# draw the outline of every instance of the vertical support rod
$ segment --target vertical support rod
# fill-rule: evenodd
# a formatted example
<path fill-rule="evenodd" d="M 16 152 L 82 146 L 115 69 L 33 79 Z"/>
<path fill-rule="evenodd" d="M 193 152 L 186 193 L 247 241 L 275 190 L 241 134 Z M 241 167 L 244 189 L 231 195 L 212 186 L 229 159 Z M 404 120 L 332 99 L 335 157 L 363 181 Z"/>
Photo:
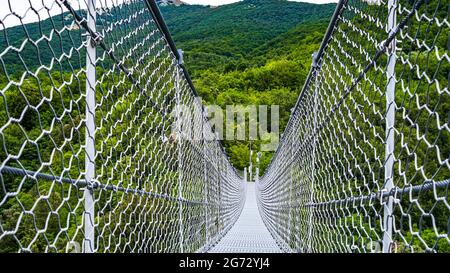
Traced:
<path fill-rule="evenodd" d="M 209 191 L 207 166 L 208 150 L 206 145 L 207 143 L 205 129 L 205 123 L 207 118 L 207 114 L 203 106 L 200 103 L 200 106 L 202 110 L 202 115 L 201 120 L 202 124 L 201 129 L 202 127 L 202 134 L 203 156 L 203 164 L 204 174 L 203 172 L 204 180 L 204 196 L 205 224 L 205 244 L 209 244 L 210 239 L 209 228 L 209 209 L 208 207 L 209 203 L 208 199 Z"/>
<path fill-rule="evenodd" d="M 219 156 L 217 147 L 214 147 L 214 154 L 216 170 L 217 172 L 216 177 L 214 183 L 214 211 L 214 224 L 217 229 L 215 231 L 215 235 L 217 235 L 220 229 L 219 229 L 220 209 L 220 204 L 219 200 L 220 196 L 219 188 L 220 176 L 220 167 Z M 214 140 L 216 140 L 217 134 L 216 132 Z M 216 144 L 215 142 L 214 145 Z"/>
<path fill-rule="evenodd" d="M 248 168 L 244 167 L 244 183 L 247 183 L 247 169 Z"/>
<path fill-rule="evenodd" d="M 314 100 L 313 107 L 313 116 L 314 114 L 313 128 L 312 132 L 313 132 L 312 157 L 310 175 L 311 179 L 310 184 L 310 199 L 309 201 L 310 205 L 309 212 L 308 235 L 308 239 L 307 252 L 313 252 L 312 246 L 313 228 L 313 218 L 314 208 L 313 204 L 314 200 L 315 173 L 316 153 L 316 145 L 318 136 L 317 127 L 318 119 L 317 121 L 318 103 L 318 78 L 317 80 L 319 69 L 318 58 L 317 51 L 313 55 L 314 80 L 314 89 L 313 100 Z"/>
<path fill-rule="evenodd" d="M 394 151 L 394 145 L 395 107 L 395 78 L 396 52 L 396 39 L 394 38 L 388 47 L 388 61 L 386 74 L 387 78 L 386 101 L 386 132 L 385 155 L 385 178 L 384 191 L 390 192 L 394 186 L 393 179 Z M 383 253 L 389 253 L 391 250 L 392 241 L 393 205 L 393 197 L 389 196 L 386 200 L 383 200 L 384 211 L 383 224 L 383 245 L 382 247 Z M 388 32 L 390 35 L 396 25 L 396 17 L 397 5 L 396 0 L 388 0 Z"/>
<path fill-rule="evenodd" d="M 242 204 L 246 202 L 243 200 L 245 200 L 247 195 L 246 190 L 247 192 L 247 169 L 245 166 L 244 169 L 242 184 L 241 188 L 243 192 L 241 195 L 239 210 L 240 209 L 242 208 Z M 256 180 L 255 182 L 255 189 L 256 187 Z"/>
<path fill-rule="evenodd" d="M 255 175 L 255 181 L 258 180 L 259 182 L 259 165 L 260 167 L 259 162 L 259 156 L 257 152 L 256 162 Z"/>
<path fill-rule="evenodd" d="M 216 156 L 218 160 L 218 221 L 217 219 L 218 225 L 218 231 L 222 231 L 222 223 L 221 221 L 223 217 L 222 216 L 222 190 L 221 186 L 222 182 L 222 174 L 223 170 L 222 165 L 222 158 L 219 153 L 220 148 L 218 147 L 216 150 L 217 155 Z M 218 144 L 220 146 L 220 142 L 218 133 L 216 131 L 216 140 Z"/>
<path fill-rule="evenodd" d="M 288 232 L 289 240 L 288 238 L 289 246 L 291 246 L 292 234 L 292 227 L 291 229 L 292 221 L 292 215 L 291 217 L 292 211 L 292 197 L 293 177 L 293 162 L 294 156 L 293 158 L 294 152 L 293 146 L 291 143 L 290 147 L 291 147 L 290 155 L 291 153 L 291 158 L 289 166 L 290 178 L 289 193 L 288 206 Z"/>
<path fill-rule="evenodd" d="M 244 175 L 243 188 L 242 186 L 243 190 L 243 193 L 241 197 L 242 198 L 241 201 L 242 201 L 241 204 L 241 208 L 242 206 L 245 202 L 247 194 L 248 179 L 248 175 L 247 172 L 248 172 L 246 167 L 244 167 Z M 255 182 L 255 189 L 256 187 L 256 180 Z"/>
<path fill-rule="evenodd" d="M 253 153 L 252 148 L 252 143 L 250 140 L 250 150 L 249 165 L 249 180 L 252 181 L 253 181 L 253 175 L 252 171 L 253 173 L 252 157 Z"/>
<path fill-rule="evenodd" d="M 180 252 L 184 253 L 184 226 L 183 219 L 183 201 L 182 203 L 183 193 L 182 195 L 183 190 L 182 177 L 183 173 L 182 168 L 183 170 L 183 165 L 182 158 L 183 160 L 182 147 L 182 143 L 183 139 L 182 130 L 181 96 L 180 83 L 180 72 L 179 63 L 177 63 L 176 68 L 175 86 L 176 96 L 176 100 L 177 132 L 177 138 L 178 160 L 178 194 L 179 202 L 178 200 L 179 208 L 179 234 Z"/>
<path fill-rule="evenodd" d="M 95 251 L 94 205 L 94 202 L 92 182 L 95 177 L 95 112 L 96 104 L 95 100 L 96 78 L 96 47 L 92 37 L 88 33 L 87 37 L 86 60 L 86 111 L 85 156 L 85 177 L 87 184 L 84 193 L 84 242 L 82 250 L 85 253 L 91 253 Z M 95 0 L 88 0 L 87 24 L 89 28 L 95 32 L 96 30 L 96 21 Z"/>

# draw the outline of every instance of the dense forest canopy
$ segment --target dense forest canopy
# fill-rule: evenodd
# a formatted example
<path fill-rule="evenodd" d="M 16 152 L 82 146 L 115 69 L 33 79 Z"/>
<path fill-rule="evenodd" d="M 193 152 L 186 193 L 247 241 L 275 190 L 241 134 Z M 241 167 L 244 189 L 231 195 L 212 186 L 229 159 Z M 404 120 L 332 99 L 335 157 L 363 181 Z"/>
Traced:
<path fill-rule="evenodd" d="M 196 5 L 160 5 L 161 11 L 178 48 L 184 50 L 184 60 L 199 94 L 206 104 L 216 104 L 225 109 L 226 105 L 280 105 L 280 133 L 282 132 L 310 67 L 313 52 L 318 48 L 336 4 L 317 5 L 306 3 L 275 0 L 246 0 L 237 3 L 215 7 Z M 4 83 L 6 77 L 17 79 L 21 77 L 23 71 L 30 70 L 38 66 L 55 67 L 63 71 L 74 71 L 84 66 L 85 62 L 82 33 L 74 22 L 72 15 L 66 12 L 37 23 L 33 23 L 6 29 L 0 37 L 0 44 L 13 46 L 19 48 L 25 37 L 36 40 L 43 35 L 50 38 L 50 43 L 41 42 L 37 44 L 26 43 L 19 54 L 10 50 L 2 58 L 4 64 L 0 78 Z M 223 143 L 235 167 L 241 170 L 249 165 L 249 141 L 224 141 Z M 271 158 L 271 152 L 264 152 L 261 161 L 261 168 L 263 172 Z M 52 58 L 63 54 L 70 56 L 70 61 L 63 60 L 59 63 L 51 62 Z M 68 28 L 60 33 L 52 33 L 52 28 Z M 100 17 L 99 21 L 103 24 L 108 21 L 109 17 Z M 255 141 L 254 149 L 259 149 L 260 141 Z"/>
<path fill-rule="evenodd" d="M 184 51 L 186 66 L 193 79 L 195 87 L 205 104 L 216 104 L 225 109 L 226 105 L 280 105 L 280 134 L 284 129 L 290 115 L 290 110 L 294 105 L 310 68 L 313 52 L 318 49 L 336 4 L 319 5 L 297 2 L 273 0 L 247 0 L 232 4 L 220 6 L 180 5 L 182 6 L 167 5 L 160 8 L 177 46 Z M 242 169 L 249 165 L 250 141 L 224 141 L 223 143 L 235 167 Z M 262 152 L 261 168 L 263 172 L 271 160 L 272 152 Z M 253 149 L 259 150 L 261 140 L 253 141 Z"/>

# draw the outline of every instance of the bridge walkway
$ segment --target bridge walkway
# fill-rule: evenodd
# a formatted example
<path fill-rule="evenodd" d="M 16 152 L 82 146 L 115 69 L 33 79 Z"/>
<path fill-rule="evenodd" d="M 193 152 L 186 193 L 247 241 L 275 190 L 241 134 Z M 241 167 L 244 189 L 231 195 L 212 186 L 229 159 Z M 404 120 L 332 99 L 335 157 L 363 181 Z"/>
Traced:
<path fill-rule="evenodd" d="M 278 253 L 282 251 L 277 244 L 265 226 L 259 213 L 256 199 L 255 188 L 255 183 L 251 182 L 247 183 L 246 201 L 242 212 L 235 224 L 229 231 L 214 247 L 210 249 L 209 253 Z"/>

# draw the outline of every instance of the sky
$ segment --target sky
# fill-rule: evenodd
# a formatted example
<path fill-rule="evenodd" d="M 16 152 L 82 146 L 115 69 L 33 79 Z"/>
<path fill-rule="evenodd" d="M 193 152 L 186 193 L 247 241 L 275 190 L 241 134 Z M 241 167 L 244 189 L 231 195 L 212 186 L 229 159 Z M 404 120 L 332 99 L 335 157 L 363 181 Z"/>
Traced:
<path fill-rule="evenodd" d="M 39 20 L 43 20 L 47 18 L 67 11 L 65 8 L 61 9 L 62 5 L 57 3 L 61 1 L 49 0 L 0 0 L 0 20 L 4 25 L 0 24 L 0 32 L 6 25 L 6 28 L 20 24 L 20 20 L 17 16 L 13 16 L 12 13 L 16 13 L 23 18 L 23 23 L 28 23 L 35 22 Z M 238 0 L 181 0 L 190 4 L 215 5 L 222 5 L 240 1 Z M 72 4 L 75 10 L 85 8 L 85 0 L 69 0 Z M 337 2 L 337 0 L 293 0 L 291 1 L 317 3 L 324 3 Z M 97 0 L 97 3 L 103 3 L 103 5 L 111 5 L 111 3 L 119 3 L 125 0 Z M 31 9 L 31 5 L 33 8 L 36 12 Z"/>
<path fill-rule="evenodd" d="M 240 1 L 238 0 L 180 0 L 182 1 L 191 4 L 213 5 L 220 5 L 232 3 Z M 292 0 L 290 1 L 302 2 L 315 3 L 319 4 L 326 3 L 339 2 L 336 0 Z"/>

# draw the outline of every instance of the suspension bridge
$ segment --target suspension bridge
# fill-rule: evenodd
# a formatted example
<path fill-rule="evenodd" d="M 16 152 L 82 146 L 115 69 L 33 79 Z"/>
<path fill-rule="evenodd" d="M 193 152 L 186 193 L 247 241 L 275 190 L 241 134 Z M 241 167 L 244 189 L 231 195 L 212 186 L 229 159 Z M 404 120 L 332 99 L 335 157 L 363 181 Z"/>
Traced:
<path fill-rule="evenodd" d="M 450 252 L 450 223 L 449 184 L 450 180 L 449 3 L 437 0 L 342 0 L 338 2 L 320 47 L 312 58 L 311 68 L 270 165 L 262 176 L 250 181 L 232 166 L 201 102 L 163 18 L 154 0 L 70 1 L 66 0 L 27 2 L 21 14 L 15 11 L 16 2 L 7 0 L 9 12 L 0 21 L 1 40 L 0 49 L 0 252 L 389 252 Z M 195 128 L 188 130 L 181 123 L 180 105 L 188 109 Z"/>

